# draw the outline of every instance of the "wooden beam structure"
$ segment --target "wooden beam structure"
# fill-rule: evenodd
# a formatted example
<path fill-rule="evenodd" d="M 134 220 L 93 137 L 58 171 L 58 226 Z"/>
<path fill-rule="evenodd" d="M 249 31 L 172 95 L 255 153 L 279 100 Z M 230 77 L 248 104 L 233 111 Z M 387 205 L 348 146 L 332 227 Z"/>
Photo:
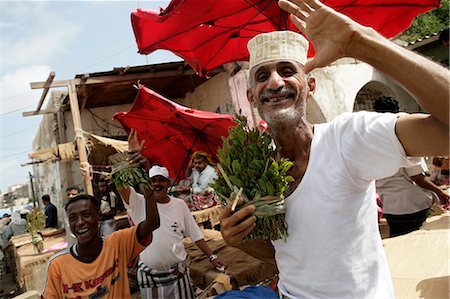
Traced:
<path fill-rule="evenodd" d="M 48 93 L 50 86 L 53 81 L 55 77 L 55 72 L 50 72 L 50 73 L 44 85 L 44 89 L 42 94 L 37 108 L 36 111 L 40 111 L 41 108 L 46 97 L 46 96 Z"/>
<path fill-rule="evenodd" d="M 191 69 L 189 69 L 182 72 L 180 71 L 160 71 L 157 73 L 147 73 L 129 74 L 125 74 L 118 76 L 113 77 L 109 76 L 101 76 L 84 78 L 78 78 L 70 80 L 61 80 L 53 81 L 48 87 L 64 87 L 73 84 L 76 86 L 93 84 L 108 83 L 127 81 L 137 81 L 145 79 L 168 77 L 181 74 L 186 75 L 192 75 L 196 73 Z M 34 82 L 30 83 L 31 89 L 36 89 L 45 88 L 47 81 L 43 82 Z"/>
<path fill-rule="evenodd" d="M 22 111 L 22 116 L 25 117 L 39 115 L 49 114 L 53 113 L 57 113 L 59 111 L 56 109 L 51 109 L 39 110 L 39 109 L 35 111 L 23 112 Z"/>
<path fill-rule="evenodd" d="M 77 145 L 78 152 L 80 165 L 83 170 L 83 176 L 84 184 L 86 189 L 86 193 L 93 196 L 93 189 L 91 181 L 89 171 L 91 170 L 84 168 L 89 166 L 87 154 L 85 139 L 83 138 L 82 131 L 81 117 L 78 102 L 76 87 L 74 83 L 68 85 L 69 97 L 69 103 L 70 103 L 75 133 L 75 137 Z"/>
<path fill-rule="evenodd" d="M 36 111 L 27 112 L 23 112 L 23 117 L 29 116 L 46 114 L 51 113 L 55 113 L 59 112 L 55 109 L 40 110 L 42 106 L 49 89 L 53 87 L 68 87 L 69 100 L 75 132 L 75 136 L 79 158 L 80 166 L 83 170 L 83 180 L 85 188 L 87 194 L 93 195 L 93 189 L 88 167 L 89 166 L 87 153 L 85 140 L 82 134 L 81 116 L 78 103 L 77 90 L 77 85 L 86 78 L 80 79 L 68 80 L 54 81 L 55 73 L 51 72 L 46 82 L 30 83 L 31 89 L 36 89 L 43 88 L 44 90 Z"/>

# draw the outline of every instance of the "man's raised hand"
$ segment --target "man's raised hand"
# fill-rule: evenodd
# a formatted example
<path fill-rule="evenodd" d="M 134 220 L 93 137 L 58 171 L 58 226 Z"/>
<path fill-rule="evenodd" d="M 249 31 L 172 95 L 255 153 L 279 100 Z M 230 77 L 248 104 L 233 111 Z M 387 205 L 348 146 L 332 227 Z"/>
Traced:
<path fill-rule="evenodd" d="M 143 149 L 145 148 L 144 143 L 145 145 L 145 140 L 142 140 L 140 143 L 138 139 L 137 131 L 133 129 L 131 129 L 131 131 L 128 137 L 129 159 L 129 163 L 131 164 L 135 164 L 135 163 L 139 164 L 148 170 L 150 166 L 148 159 L 142 154 Z"/>
<path fill-rule="evenodd" d="M 304 70 L 305 74 L 318 67 L 323 67 L 328 65 L 340 58 L 352 56 L 352 47 L 356 41 L 358 33 L 368 29 L 367 28 L 355 22 L 346 16 L 337 12 L 323 4 L 318 0 L 279 0 L 279 7 L 291 14 L 291 20 L 310 41 L 313 45 L 316 52 L 314 59 L 306 63 Z"/>

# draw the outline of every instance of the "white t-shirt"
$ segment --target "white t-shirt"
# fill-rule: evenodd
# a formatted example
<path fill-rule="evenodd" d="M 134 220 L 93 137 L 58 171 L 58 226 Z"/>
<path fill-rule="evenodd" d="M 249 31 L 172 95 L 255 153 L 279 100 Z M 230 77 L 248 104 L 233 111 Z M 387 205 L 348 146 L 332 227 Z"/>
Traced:
<path fill-rule="evenodd" d="M 435 193 L 430 190 L 423 189 L 411 180 L 410 177 L 420 174 L 428 170 L 422 158 L 417 160 L 416 165 L 409 167 L 400 169 L 397 173 L 390 177 L 384 178 L 376 181 L 376 188 L 383 205 L 383 214 L 402 215 L 415 213 L 430 208 L 436 199 L 438 203 L 439 199 Z"/>
<path fill-rule="evenodd" d="M 374 179 L 392 175 L 401 167 L 411 164 L 395 134 L 395 124 L 397 116 L 393 114 L 380 114 L 368 112 L 360 112 L 352 114 L 345 113 L 329 123 L 315 125 L 308 166 L 302 180 L 297 188 L 286 200 L 286 218 L 289 236 L 286 243 L 282 240 L 275 241 L 276 259 L 280 274 L 279 289 L 287 298 L 359 298 L 394 298 L 392 282 L 378 229 Z"/>
<path fill-rule="evenodd" d="M 187 256 L 183 242 L 184 236 L 189 236 L 194 243 L 203 238 L 203 234 L 195 221 L 186 204 L 183 200 L 170 196 L 170 201 L 167 203 L 157 203 L 157 206 L 160 219 L 160 227 L 154 231 L 151 244 L 140 253 L 140 260 L 151 269 L 166 269 L 177 263 L 185 260 Z M 131 189 L 128 206 L 124 201 L 124 204 L 134 224 L 139 223 L 145 219 L 145 200 L 144 196 L 138 193 L 132 188 Z"/>
<path fill-rule="evenodd" d="M 217 174 L 215 170 L 212 166 L 208 165 L 207 165 L 204 170 L 200 173 L 197 169 L 193 169 L 190 177 L 188 178 L 191 178 L 193 182 L 192 187 L 192 192 L 195 194 L 203 193 L 214 180 L 218 178 Z"/>

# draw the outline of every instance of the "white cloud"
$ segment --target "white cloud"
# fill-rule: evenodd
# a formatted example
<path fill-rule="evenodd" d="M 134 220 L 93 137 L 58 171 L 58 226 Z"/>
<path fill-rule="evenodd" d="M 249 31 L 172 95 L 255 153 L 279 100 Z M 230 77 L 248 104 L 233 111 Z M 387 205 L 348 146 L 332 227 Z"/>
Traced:
<path fill-rule="evenodd" d="M 71 45 L 76 41 L 77 35 L 83 28 L 81 21 L 77 22 L 70 22 L 64 15 L 71 12 L 66 12 L 51 5 L 52 2 L 39 2 L 22 1 L 18 2 L 4 2 L 3 6 L 4 10 L 2 24 L 6 26 L 7 30 L 3 29 L 2 52 L 3 63 L 6 68 L 16 66 L 20 66 L 25 64 L 42 63 L 47 62 L 56 55 L 65 53 L 69 50 Z"/>
<path fill-rule="evenodd" d="M 0 162 L 0 190 L 3 192 L 7 191 L 8 187 L 14 184 L 20 184 L 27 183 L 27 172 L 30 167 L 26 168 L 20 166 L 24 159 L 20 159 L 20 157 L 16 159 L 8 159 Z"/>
<path fill-rule="evenodd" d="M 3 75 L 0 79 L 1 83 L 0 106 L 0 115 L 35 103 L 37 104 L 42 93 L 42 89 L 35 90 L 31 90 L 30 86 L 30 82 L 45 81 L 50 73 L 51 69 L 48 65 L 37 65 L 20 68 L 11 73 Z"/>

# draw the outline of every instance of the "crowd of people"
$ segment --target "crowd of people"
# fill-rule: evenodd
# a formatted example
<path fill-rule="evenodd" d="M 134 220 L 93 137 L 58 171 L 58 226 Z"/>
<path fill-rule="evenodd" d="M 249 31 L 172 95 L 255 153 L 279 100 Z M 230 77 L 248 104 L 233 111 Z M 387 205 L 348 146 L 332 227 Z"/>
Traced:
<path fill-rule="evenodd" d="M 279 272 L 278 298 L 393 298 L 395 294 L 377 224 L 376 193 L 381 198 L 384 216 L 389 224 L 391 238 L 419 229 L 428 216 L 433 203 L 448 204 L 449 196 L 438 186 L 448 184 L 449 123 L 449 70 L 387 40 L 370 28 L 360 25 L 317 0 L 279 0 L 280 8 L 291 14 L 292 21 L 307 38 L 292 31 L 281 31 L 259 34 L 249 41 L 248 48 L 250 54 L 248 100 L 259 112 L 281 154 L 295 163 L 290 173 L 294 179 L 286 195 L 286 221 L 289 235 L 287 240 L 246 240 L 246 236 L 256 227 L 255 206 L 249 205 L 235 212 L 226 205 L 220 216 L 220 231 L 225 242 L 264 262 L 276 264 Z M 224 271 L 228 266 L 208 245 L 190 211 L 214 206 L 219 203 L 209 185 L 218 175 L 208 154 L 201 152 L 194 153 L 186 170 L 186 182 L 177 191 L 188 194 L 181 199 L 169 194 L 172 179 L 165 165 L 151 165 L 141 152 L 146 141 L 139 141 L 133 129 L 129 136 L 129 163 L 140 165 L 149 172 L 149 186 L 140 191 L 132 187 L 121 187 L 115 192 L 108 188 L 108 180 L 100 179 L 96 196 L 85 195 L 78 186 L 68 186 L 63 220 L 68 246 L 49 260 L 42 292 L 43 298 L 130 298 L 127 267 L 138 257 L 137 277 L 142 298 L 195 298 L 183 238 L 190 237 L 218 271 Z M 306 120 L 306 108 L 318 85 L 310 71 L 326 66 L 343 57 L 355 58 L 365 62 L 389 76 L 411 94 L 430 114 L 409 114 L 401 112 L 397 100 L 384 95 L 375 102 L 374 112 L 345 113 L 326 123 L 313 125 Z M 9 224 L 1 218 L 2 236 L 6 240 L 17 233 L 25 233 L 26 220 L 16 211 Z M 43 195 L 47 227 L 58 228 L 58 214 L 48 195 Z M 122 203 L 130 219 L 131 228 L 115 230 L 114 217 Z M 307 59 L 309 40 L 317 52 L 312 60 Z M 424 167 L 422 157 L 433 156 L 431 170 Z M 321 211 L 320 219 L 314 211 Z"/>

